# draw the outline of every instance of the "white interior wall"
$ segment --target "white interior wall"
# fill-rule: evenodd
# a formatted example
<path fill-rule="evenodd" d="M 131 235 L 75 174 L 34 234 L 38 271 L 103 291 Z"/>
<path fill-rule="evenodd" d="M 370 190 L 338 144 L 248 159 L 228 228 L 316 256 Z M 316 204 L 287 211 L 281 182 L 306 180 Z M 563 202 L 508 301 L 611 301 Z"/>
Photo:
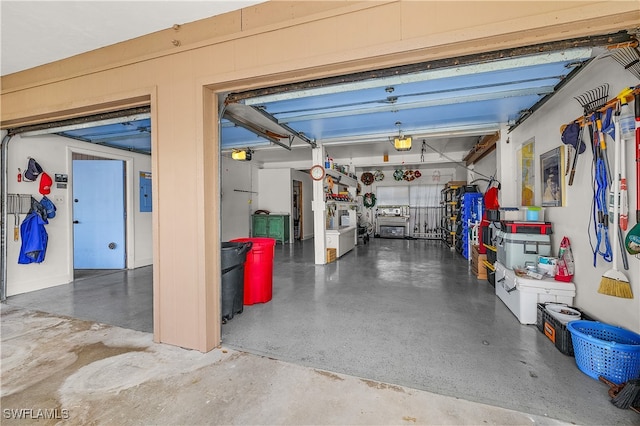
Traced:
<path fill-rule="evenodd" d="M 417 167 L 407 167 L 402 170 L 420 170 L 421 177 L 410 181 L 397 181 L 392 177 L 395 169 L 385 168 L 380 169 L 384 175 L 383 181 L 374 181 L 370 186 L 366 186 L 361 182 L 361 177 L 364 172 L 368 172 L 375 173 L 378 168 L 371 167 L 358 168 L 357 174 L 357 180 L 361 187 L 361 194 L 357 199 L 363 222 L 376 223 L 376 210 L 378 203 L 372 208 L 365 208 L 363 205 L 363 195 L 370 192 L 377 195 L 377 188 L 380 186 L 386 187 L 401 186 L 426 185 L 434 184 L 442 188 L 448 182 L 452 180 L 466 180 L 458 177 L 461 173 L 466 171 L 462 166 L 444 167 L 438 167 L 434 165 L 421 165 Z"/>
<path fill-rule="evenodd" d="M 49 220 L 46 230 L 49 238 L 44 263 L 20 265 L 17 261 L 22 241 L 13 241 L 13 215 L 8 216 L 7 255 L 7 296 L 13 295 L 71 282 L 73 278 L 72 180 L 71 152 L 76 152 L 123 160 L 127 168 L 127 197 L 129 216 L 127 224 L 128 231 L 127 250 L 127 267 L 131 269 L 152 264 L 152 212 L 139 212 L 139 191 L 138 178 L 140 172 L 151 172 L 151 156 L 80 142 L 54 135 L 31 137 L 22 137 L 18 136 L 13 137 L 9 143 L 8 166 L 9 176 L 8 193 L 30 194 L 39 200 L 42 196 L 39 192 L 39 180 L 32 182 L 17 182 L 18 167 L 24 171 L 30 156 L 36 159 L 45 171 L 55 180 L 55 173 L 68 175 L 69 180 L 67 189 L 57 188 L 55 182 L 48 197 L 53 201 L 57 208 L 56 217 Z M 20 221 L 24 219 L 26 215 L 20 215 Z"/>
<path fill-rule="evenodd" d="M 281 169 L 258 169 L 259 185 L 259 190 L 258 203 L 255 209 L 266 210 L 273 214 L 287 214 L 291 215 L 292 205 L 292 169 L 288 168 Z M 290 219 L 290 238 L 293 234 L 293 223 Z"/>
<path fill-rule="evenodd" d="M 564 207 L 546 207 L 545 220 L 553 223 L 552 248 L 555 253 L 563 236 L 569 237 L 576 264 L 576 273 L 574 279 L 577 291 L 575 304 L 599 320 L 640 332 L 640 260 L 629 255 L 629 270 L 625 272 L 631 283 L 634 299 L 624 299 L 597 293 L 602 274 L 612 266 L 598 257 L 597 266 L 593 267 L 593 253 L 588 239 L 589 221 L 591 214 L 592 190 L 591 163 L 592 157 L 588 129 L 584 136 L 588 148 L 579 158 L 574 184 L 570 186 L 565 184 L 566 202 Z M 605 83 L 610 85 L 609 98 L 615 97 L 623 88 L 637 85 L 639 81 L 610 57 L 593 60 L 576 78 L 569 82 L 549 101 L 500 142 L 499 150 L 502 182 L 501 205 L 518 205 L 520 179 L 516 172 L 516 151 L 531 138 L 535 138 L 535 170 L 536 174 L 535 203 L 541 203 L 542 193 L 539 159 L 541 154 L 562 145 L 560 127 L 581 116 L 583 112 L 581 106 L 574 98 Z M 629 203 L 632 213 L 635 208 L 635 190 L 638 183 L 634 165 L 635 154 L 634 143 L 626 143 L 626 166 L 629 185 Z M 613 148 L 609 143 L 609 161 L 613 172 Z M 635 224 L 635 214 L 630 214 L 630 227 Z"/>
<path fill-rule="evenodd" d="M 466 180 L 470 183 L 475 181 L 474 184 L 478 185 L 480 192 L 484 193 L 487 188 L 488 182 L 484 180 L 476 180 L 479 179 L 487 179 L 497 176 L 497 157 L 496 150 L 495 150 L 470 167 L 470 169 L 467 174 Z"/>
<path fill-rule="evenodd" d="M 287 214 L 291 214 L 292 194 L 292 170 L 288 168 L 284 169 L 262 169 L 258 170 L 259 180 L 259 199 L 258 204 L 254 210 L 258 209 L 263 210 L 267 210 L 272 213 Z"/>
<path fill-rule="evenodd" d="M 222 159 L 221 200 L 221 237 L 222 241 L 229 241 L 236 238 L 245 238 L 250 236 L 251 215 L 256 208 L 258 197 L 258 189 L 253 178 L 258 175 L 258 170 L 255 164 L 249 161 L 235 161 L 223 155 Z"/>
<path fill-rule="evenodd" d="M 259 169 L 258 163 L 237 161 L 222 156 L 222 223 L 221 228 L 222 242 L 237 238 L 245 238 L 251 236 L 251 215 L 257 210 L 267 210 L 273 213 L 282 213 L 291 215 L 292 207 L 292 180 L 302 181 L 303 205 L 303 239 L 312 238 L 314 234 L 313 229 L 313 213 L 311 209 L 312 197 L 312 180 L 308 174 L 288 168 L 272 169 Z M 293 235 L 293 223 L 290 219 L 291 235 Z"/>

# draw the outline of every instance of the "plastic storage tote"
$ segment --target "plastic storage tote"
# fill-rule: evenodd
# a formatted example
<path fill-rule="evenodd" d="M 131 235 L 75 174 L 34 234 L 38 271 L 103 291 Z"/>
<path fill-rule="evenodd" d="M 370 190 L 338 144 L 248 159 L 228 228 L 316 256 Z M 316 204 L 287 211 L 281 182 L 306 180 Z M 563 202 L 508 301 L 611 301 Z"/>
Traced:
<path fill-rule="evenodd" d="M 243 313 L 243 289 L 244 267 L 247 253 L 251 248 L 253 243 L 247 242 L 223 242 L 221 246 L 221 267 L 222 273 L 221 294 L 222 304 L 221 302 L 222 322 L 224 323 L 233 318 L 235 314 Z"/>
<path fill-rule="evenodd" d="M 251 305 L 257 303 L 264 303 L 270 301 L 272 297 L 273 267 L 276 240 L 272 238 L 240 238 L 232 240 L 234 242 L 251 242 L 252 246 L 247 255 L 244 270 L 244 305 Z"/>

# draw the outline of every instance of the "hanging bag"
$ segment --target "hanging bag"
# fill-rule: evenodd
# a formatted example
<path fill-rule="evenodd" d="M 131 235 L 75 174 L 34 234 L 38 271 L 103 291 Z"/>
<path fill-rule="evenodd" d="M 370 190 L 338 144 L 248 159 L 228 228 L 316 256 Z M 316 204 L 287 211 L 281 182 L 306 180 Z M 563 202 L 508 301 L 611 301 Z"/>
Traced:
<path fill-rule="evenodd" d="M 571 248 L 569 238 L 565 236 L 562 240 L 560 246 L 557 264 L 557 271 L 555 276 L 555 280 L 565 282 L 571 282 L 573 278 L 575 271 L 575 266 Z"/>

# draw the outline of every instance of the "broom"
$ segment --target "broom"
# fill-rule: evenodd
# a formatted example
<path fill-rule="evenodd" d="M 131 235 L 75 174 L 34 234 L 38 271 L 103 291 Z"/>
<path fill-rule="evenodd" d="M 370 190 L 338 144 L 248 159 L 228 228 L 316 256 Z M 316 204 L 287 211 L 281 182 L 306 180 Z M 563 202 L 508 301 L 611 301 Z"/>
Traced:
<path fill-rule="evenodd" d="M 627 382 L 618 393 L 611 401 L 617 408 L 626 409 L 633 407 L 636 408 L 640 407 L 640 379 L 632 379 Z"/>
<path fill-rule="evenodd" d="M 623 298 L 633 298 L 633 296 L 628 278 L 617 268 L 617 252 L 618 238 L 619 220 L 618 216 L 619 212 L 619 184 L 620 162 L 621 157 L 620 148 L 621 132 L 619 122 L 620 106 L 618 102 L 614 116 L 614 130 L 615 134 L 614 147 L 615 151 L 614 168 L 614 177 L 613 224 L 612 263 L 612 268 L 603 274 L 598 291 L 599 293 Z"/>

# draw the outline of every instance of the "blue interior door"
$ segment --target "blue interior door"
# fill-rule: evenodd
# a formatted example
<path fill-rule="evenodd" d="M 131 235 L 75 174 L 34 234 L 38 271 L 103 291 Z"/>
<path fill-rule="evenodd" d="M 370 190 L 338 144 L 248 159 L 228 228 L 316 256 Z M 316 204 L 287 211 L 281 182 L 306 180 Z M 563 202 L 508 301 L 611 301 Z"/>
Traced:
<path fill-rule="evenodd" d="M 117 160 L 73 160 L 73 194 L 74 238 L 74 269 L 123 269 L 125 265 L 125 221 L 124 198 L 124 162 Z"/>

